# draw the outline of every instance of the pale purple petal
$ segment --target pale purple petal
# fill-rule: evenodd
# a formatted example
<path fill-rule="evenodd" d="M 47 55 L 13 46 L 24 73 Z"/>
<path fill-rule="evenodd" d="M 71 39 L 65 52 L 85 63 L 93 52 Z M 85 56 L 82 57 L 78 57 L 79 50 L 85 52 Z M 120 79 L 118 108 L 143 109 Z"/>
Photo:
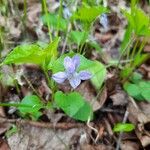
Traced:
<path fill-rule="evenodd" d="M 77 55 L 75 55 L 72 59 L 72 60 L 75 65 L 75 69 L 77 69 L 79 67 L 80 63 L 80 57 Z"/>
<path fill-rule="evenodd" d="M 73 78 L 69 80 L 70 85 L 75 89 L 78 85 L 79 87 L 79 85 L 81 82 L 80 78 L 76 77 L 77 78 Z"/>
<path fill-rule="evenodd" d="M 64 58 L 64 66 L 66 70 L 68 73 L 72 73 L 75 72 L 75 65 L 72 59 L 68 56 Z"/>
<path fill-rule="evenodd" d="M 88 71 L 80 71 L 78 76 L 80 76 L 78 77 L 82 80 L 87 80 L 91 78 L 92 76 L 92 74 Z"/>
<path fill-rule="evenodd" d="M 67 74 L 64 72 L 59 72 L 52 75 L 53 80 L 54 80 L 58 83 L 63 83 L 67 78 Z"/>

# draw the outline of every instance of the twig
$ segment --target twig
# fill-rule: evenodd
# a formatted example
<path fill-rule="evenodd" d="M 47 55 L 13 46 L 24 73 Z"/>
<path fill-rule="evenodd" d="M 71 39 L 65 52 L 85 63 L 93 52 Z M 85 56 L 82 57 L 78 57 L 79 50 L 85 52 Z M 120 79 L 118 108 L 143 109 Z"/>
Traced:
<path fill-rule="evenodd" d="M 29 86 L 33 91 L 33 93 L 34 91 L 36 95 L 45 102 L 45 101 L 42 97 L 36 90 L 33 86 L 29 79 L 24 75 L 22 75 L 28 84 Z"/>
<path fill-rule="evenodd" d="M 9 0 L 10 8 L 12 14 L 14 17 L 15 13 L 13 8 L 13 4 L 12 0 Z"/>
<path fill-rule="evenodd" d="M 61 54 L 64 54 L 67 43 L 68 37 L 68 33 L 69 33 L 71 28 L 71 24 L 69 22 L 68 29 L 66 35 L 66 37 L 63 45 Z"/>
<path fill-rule="evenodd" d="M 123 134 L 123 132 L 120 132 L 119 134 L 119 138 L 117 143 L 116 150 L 119 150 L 122 136 Z M 126 109 L 126 111 L 123 119 L 123 123 L 125 123 L 127 120 L 129 113 Z"/>
<path fill-rule="evenodd" d="M 65 122 L 61 123 L 56 123 L 58 124 L 44 122 L 40 122 L 27 120 L 17 119 L 9 119 L 0 117 L 0 123 L 14 123 L 24 125 L 29 125 L 41 128 L 48 128 L 57 129 L 61 129 L 66 130 L 74 128 L 80 128 L 84 126 L 84 124 L 78 123 L 67 123 L 69 122 L 63 123 Z"/>

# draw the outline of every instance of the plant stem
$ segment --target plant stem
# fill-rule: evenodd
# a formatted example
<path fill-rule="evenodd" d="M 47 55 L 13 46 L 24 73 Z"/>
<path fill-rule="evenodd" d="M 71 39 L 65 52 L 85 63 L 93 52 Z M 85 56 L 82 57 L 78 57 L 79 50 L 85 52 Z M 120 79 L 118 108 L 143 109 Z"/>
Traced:
<path fill-rule="evenodd" d="M 25 24 L 27 17 L 27 0 L 24 0 L 24 11 L 23 20 L 24 24 Z"/>
<path fill-rule="evenodd" d="M 51 81 L 49 76 L 47 70 L 43 69 L 45 76 L 48 82 L 48 86 L 51 87 Z"/>
<path fill-rule="evenodd" d="M 60 20 L 60 19 L 62 16 L 63 4 L 62 6 L 63 2 L 64 1 L 60 0 L 60 4 L 59 8 L 58 17 L 57 29 L 56 36 L 58 36 L 60 23 L 61 23 Z"/>
<path fill-rule="evenodd" d="M 119 59 L 117 66 L 118 69 L 119 67 L 119 65 L 122 58 L 126 51 L 130 46 L 130 44 L 131 44 L 135 41 L 135 37 L 133 37 L 128 43 L 127 45 L 123 50 Z"/>
<path fill-rule="evenodd" d="M 48 17 L 48 11 L 47 7 L 46 0 L 41 1 L 43 2 L 42 5 L 43 3 L 44 14 L 45 12 L 47 24 L 48 28 L 49 38 L 50 38 L 50 42 L 52 42 L 52 35 L 50 29 L 50 25 Z"/>
<path fill-rule="evenodd" d="M 131 56 L 131 58 L 134 58 L 135 53 L 139 42 L 138 38 L 134 46 Z"/>
<path fill-rule="evenodd" d="M 122 130 L 119 134 L 119 138 L 117 142 L 117 145 L 115 150 L 119 150 L 120 149 L 121 139 L 123 134 Z M 122 123 L 126 123 L 127 120 L 129 115 L 129 112 L 126 110 Z"/>
<path fill-rule="evenodd" d="M 14 103 L 0 103 L 0 106 L 11 107 L 11 106 L 16 107 L 34 107 L 29 105 L 24 104 Z"/>

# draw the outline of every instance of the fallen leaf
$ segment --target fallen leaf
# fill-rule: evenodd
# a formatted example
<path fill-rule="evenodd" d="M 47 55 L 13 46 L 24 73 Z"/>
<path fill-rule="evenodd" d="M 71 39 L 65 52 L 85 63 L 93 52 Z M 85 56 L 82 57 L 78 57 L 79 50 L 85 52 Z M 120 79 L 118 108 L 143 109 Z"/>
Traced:
<path fill-rule="evenodd" d="M 128 96 L 125 92 L 120 90 L 121 91 L 115 91 L 117 92 L 109 97 L 112 99 L 114 107 L 115 106 L 122 105 L 123 106 L 127 105 L 128 101 Z"/>

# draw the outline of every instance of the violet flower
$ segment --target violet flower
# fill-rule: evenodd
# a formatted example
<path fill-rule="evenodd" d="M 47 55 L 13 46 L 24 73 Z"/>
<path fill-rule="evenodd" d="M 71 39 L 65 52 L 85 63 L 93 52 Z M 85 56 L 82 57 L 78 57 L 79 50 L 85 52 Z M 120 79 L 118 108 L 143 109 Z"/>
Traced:
<path fill-rule="evenodd" d="M 67 55 L 64 59 L 64 63 L 65 71 L 63 72 L 59 72 L 52 75 L 52 77 L 57 83 L 61 84 L 67 79 L 68 79 L 71 86 L 75 89 L 81 82 L 81 80 L 87 80 L 91 78 L 92 76 L 93 75 L 89 72 L 85 70 L 81 71 L 78 74 L 77 70 L 80 64 L 80 57 L 77 55 L 75 55 L 75 56 L 71 58 L 68 56 Z"/>

